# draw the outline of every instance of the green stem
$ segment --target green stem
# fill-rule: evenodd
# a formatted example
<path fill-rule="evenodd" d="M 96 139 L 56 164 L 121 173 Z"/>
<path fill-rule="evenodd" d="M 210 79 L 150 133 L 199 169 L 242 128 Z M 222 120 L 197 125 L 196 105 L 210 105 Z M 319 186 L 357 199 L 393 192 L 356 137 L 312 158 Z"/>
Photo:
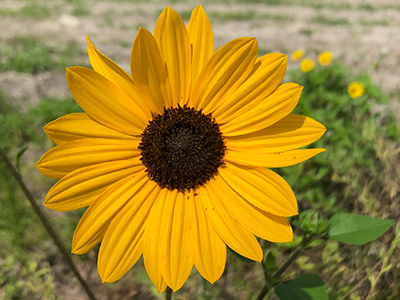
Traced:
<path fill-rule="evenodd" d="M 305 248 L 301 247 L 301 248 L 296 249 L 290 257 L 285 263 L 272 277 L 278 279 L 282 274 L 293 262 L 293 261 L 305 251 Z"/>
<path fill-rule="evenodd" d="M 91 300 L 97 300 L 93 292 L 90 288 L 88 284 L 83 278 L 79 272 L 76 266 L 70 257 L 64 246 L 62 242 L 48 220 L 41 210 L 39 206 L 28 188 L 23 181 L 22 177 L 13 165 L 1 147 L 0 148 L 0 156 L 3 160 L 11 173 L 16 180 L 23 191 L 25 195 L 29 201 L 34 211 L 39 218 L 43 225 L 69 266 L 72 271 L 81 284 L 87 295 Z"/>
<path fill-rule="evenodd" d="M 283 273 L 297 258 L 299 256 L 306 250 L 311 239 L 311 237 L 306 235 L 304 235 L 298 249 L 296 249 L 285 263 L 278 269 L 276 273 L 271 276 L 268 276 L 265 266 L 264 262 L 262 262 L 263 268 L 264 268 L 265 284 L 263 288 L 256 299 L 258 300 L 262 300 L 273 287 L 277 284 L 280 277 Z"/>
<path fill-rule="evenodd" d="M 172 289 L 169 287 L 167 287 L 166 290 L 165 299 L 167 300 L 171 300 L 172 298 Z"/>
<path fill-rule="evenodd" d="M 266 283 L 263 287 L 263 288 L 259 294 L 256 300 L 260 300 L 264 299 L 265 295 L 266 296 L 270 289 L 267 285 Z"/>

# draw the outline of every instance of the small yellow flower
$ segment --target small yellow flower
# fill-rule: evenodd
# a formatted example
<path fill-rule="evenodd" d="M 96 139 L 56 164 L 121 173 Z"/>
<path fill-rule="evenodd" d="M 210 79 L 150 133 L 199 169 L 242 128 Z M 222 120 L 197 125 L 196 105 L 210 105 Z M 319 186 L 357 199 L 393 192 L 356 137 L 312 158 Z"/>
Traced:
<path fill-rule="evenodd" d="M 363 95 L 365 92 L 364 88 L 362 84 L 356 81 L 356 82 L 351 83 L 348 88 L 348 93 L 350 96 L 350 97 L 354 99 L 359 97 Z"/>
<path fill-rule="evenodd" d="M 297 50 L 292 53 L 291 59 L 294 61 L 298 61 L 304 54 L 304 51 L 301 49 Z"/>
<path fill-rule="evenodd" d="M 331 52 L 327 51 L 325 51 L 320 54 L 318 58 L 319 63 L 324 66 L 330 65 L 332 61 L 332 56 Z"/>
<path fill-rule="evenodd" d="M 310 71 L 314 68 L 314 61 L 312 59 L 308 58 L 304 59 L 303 59 L 300 64 L 300 68 L 303 73 L 306 73 Z"/>

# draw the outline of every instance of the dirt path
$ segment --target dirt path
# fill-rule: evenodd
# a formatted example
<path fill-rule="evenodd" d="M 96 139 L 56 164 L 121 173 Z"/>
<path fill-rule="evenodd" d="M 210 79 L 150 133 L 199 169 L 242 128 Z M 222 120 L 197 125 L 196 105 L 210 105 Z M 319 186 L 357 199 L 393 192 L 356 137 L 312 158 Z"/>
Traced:
<path fill-rule="evenodd" d="M 396 0 L 363 2 L 350 0 L 339 2 L 285 0 L 281 2 L 269 0 L 276 5 L 258 4 L 245 4 L 207 3 L 203 5 L 212 22 L 217 47 L 236 37 L 245 36 L 257 36 L 261 54 L 273 51 L 277 51 L 288 54 L 299 48 L 305 49 L 308 55 L 315 58 L 318 52 L 329 50 L 344 63 L 354 67 L 356 71 L 367 70 L 373 80 L 387 91 L 399 88 L 400 77 L 400 3 Z M 101 51 L 112 58 L 125 69 L 129 71 L 129 59 L 131 46 L 139 25 L 152 30 L 159 13 L 168 3 L 151 1 L 145 2 L 112 2 L 102 1 L 83 3 L 78 8 L 76 4 L 60 1 L 44 1 L 38 2 L 52 12 L 49 17 L 39 20 L 18 17 L 4 13 L 0 17 L 0 27 L 7 30 L 0 30 L 0 42 L 18 36 L 34 36 L 50 47 L 62 48 L 70 41 L 76 41 L 84 53 L 86 45 L 85 37 L 88 33 L 92 40 Z M 12 98 L 27 99 L 34 103 L 40 98 L 57 94 L 62 97 L 69 96 L 62 74 L 31 75 L 0 72 L 0 85 Z M 28 3 L 23 1 L 0 1 L 0 11 L 18 11 Z M 191 2 L 170 4 L 188 21 L 190 11 L 197 3 Z M 88 65 L 88 59 L 83 56 L 81 64 Z M 296 63 L 290 62 L 289 67 L 296 67 Z"/>

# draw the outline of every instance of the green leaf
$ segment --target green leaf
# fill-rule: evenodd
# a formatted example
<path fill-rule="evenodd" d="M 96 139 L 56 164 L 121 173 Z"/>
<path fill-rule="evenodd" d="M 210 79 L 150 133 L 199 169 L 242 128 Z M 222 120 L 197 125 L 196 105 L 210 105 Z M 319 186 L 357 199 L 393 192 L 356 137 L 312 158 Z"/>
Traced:
<path fill-rule="evenodd" d="M 374 240 L 379 237 L 389 229 L 394 224 L 394 220 L 374 218 L 367 216 L 344 213 L 337 213 L 329 221 L 329 232 L 328 230 L 329 239 L 345 243 L 356 245 L 364 244 Z"/>
<path fill-rule="evenodd" d="M 278 297 L 282 300 L 292 300 L 296 299 L 301 300 L 328 300 L 328 296 L 326 291 L 324 287 L 324 283 L 321 278 L 317 275 L 313 274 L 304 274 L 290 281 L 278 284 L 275 288 L 275 292 Z"/>

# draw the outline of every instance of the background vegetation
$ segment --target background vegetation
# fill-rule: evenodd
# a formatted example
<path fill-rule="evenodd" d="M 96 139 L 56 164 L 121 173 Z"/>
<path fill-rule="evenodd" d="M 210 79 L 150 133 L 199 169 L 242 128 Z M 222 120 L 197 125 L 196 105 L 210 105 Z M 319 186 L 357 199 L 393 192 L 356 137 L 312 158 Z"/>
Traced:
<path fill-rule="evenodd" d="M 302 73 L 297 62 L 290 62 L 290 70 L 285 80 L 299 83 L 305 87 L 299 104 L 294 112 L 312 117 L 325 125 L 329 131 L 311 147 L 324 147 L 327 151 L 302 164 L 277 170 L 292 186 L 299 202 L 300 211 L 316 211 L 323 220 L 339 212 L 348 212 L 400 221 L 400 201 L 399 120 L 393 108 L 399 99 L 399 91 L 375 85 L 369 73 L 379 69 L 385 60 L 385 53 L 363 68 L 348 65 L 346 53 L 337 53 L 333 63 L 327 66 L 316 65 L 310 72 Z M 51 86 L 47 85 L 44 92 L 33 90 L 24 95 L 23 99 L 9 90 L 7 76 L 39 81 L 46 73 L 52 77 L 63 76 L 64 68 L 71 65 L 88 65 L 85 48 L 80 41 L 67 38 L 59 44 L 49 42 L 33 28 L 11 36 L 1 36 L 0 49 L 0 124 L 0 145 L 20 168 L 25 180 L 40 203 L 54 181 L 43 177 L 33 166 L 40 156 L 53 146 L 41 128 L 50 121 L 68 113 L 81 111 L 73 99 L 62 93 L 52 95 L 46 92 Z M 0 299 L 38 299 L 49 300 L 86 299 L 79 285 L 73 277 L 4 164 L 0 163 Z M 305 273 L 316 273 L 324 280 L 330 299 L 400 299 L 400 228 L 398 224 L 376 241 L 360 246 L 346 245 L 332 241 L 321 244 L 306 251 L 283 275 L 282 280 L 288 280 Z M 263 268 L 258 264 L 246 260 L 229 251 L 226 270 L 222 278 L 212 286 L 194 271 L 182 289 L 175 294 L 175 299 L 255 299 L 263 285 Z M 324 13 L 324 9 L 369 12 L 387 10 L 400 11 L 400 5 L 385 1 L 378 5 L 368 3 L 308 1 L 304 0 L 253 0 L 254 4 L 272 7 L 305 7 L 316 12 L 308 21 L 310 25 L 299 29 L 303 36 L 313 36 L 316 26 L 350 26 L 355 23 L 364 26 L 388 26 L 392 24 L 389 18 L 359 18 L 355 20 L 345 14 L 335 17 Z M 112 284 L 101 284 L 96 269 L 97 248 L 86 255 L 72 257 L 100 299 L 159 299 L 140 261 L 122 280 Z M 90 2 L 79 0 L 60 1 L 16 1 L 16 5 L 9 7 L 0 1 L 0 26 L 22 22 L 36 26 L 61 17 L 65 12 L 77 19 L 88 18 L 94 13 Z M 257 10 L 230 11 L 230 4 L 249 3 L 243 0 L 229 1 L 217 1 L 226 8 L 208 12 L 215 29 L 227 22 L 246 22 L 257 28 L 265 21 L 287 27 L 300 16 L 295 14 Z M 70 248 L 73 232 L 84 210 L 67 213 L 58 213 L 45 209 L 66 246 Z M 119 23 L 120 11 L 96 11 L 97 27 L 109 28 L 128 33 L 131 41 L 138 26 L 149 26 L 143 19 L 129 23 Z M 302 231 L 296 226 L 294 243 L 274 244 L 260 241 L 278 266 L 286 261 L 300 240 Z M 114 0 L 133 4 L 125 16 L 140 15 L 155 19 L 166 2 L 149 10 L 134 5 L 142 1 Z M 347 92 L 348 84 L 357 80 L 365 87 L 365 95 L 352 100 Z M 280 51 L 290 55 L 290 49 L 278 45 L 271 48 L 260 43 L 260 55 L 273 51 Z M 132 43 L 116 36 L 111 44 L 128 53 Z M 186 1 L 173 1 L 186 21 L 190 16 L 190 9 L 179 6 Z M 106 45 L 112 51 L 108 55 L 127 64 L 130 59 Z M 316 58 L 318 51 L 311 44 L 305 55 Z M 301 222 L 298 218 L 292 218 L 294 224 Z M 26 88 L 21 80 L 20 90 Z M 266 299 L 277 299 L 270 294 Z M 65 84 L 58 89 L 65 91 Z"/>

